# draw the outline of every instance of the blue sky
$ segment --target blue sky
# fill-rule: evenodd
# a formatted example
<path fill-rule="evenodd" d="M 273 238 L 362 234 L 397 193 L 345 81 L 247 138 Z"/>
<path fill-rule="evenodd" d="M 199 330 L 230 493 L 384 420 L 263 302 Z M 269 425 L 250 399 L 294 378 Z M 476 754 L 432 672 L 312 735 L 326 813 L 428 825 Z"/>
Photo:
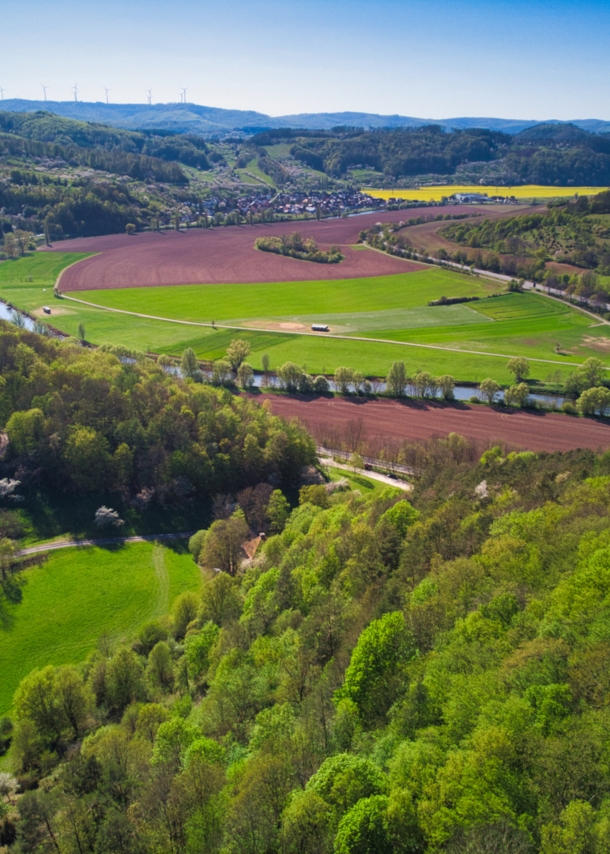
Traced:
<path fill-rule="evenodd" d="M 20 0 L 3 10 L 0 55 L 0 82 L 6 97 L 41 98 L 41 83 L 48 85 L 48 99 L 70 100 L 72 86 L 78 82 L 79 100 L 102 100 L 106 85 L 114 102 L 146 102 L 145 89 L 152 87 L 154 101 L 177 101 L 179 87 L 188 86 L 188 101 L 219 107 L 257 110 L 274 115 L 302 112 L 351 110 L 439 118 L 466 115 L 535 119 L 610 118 L 610 0 L 528 0 L 451 0 L 185 0 Z"/>

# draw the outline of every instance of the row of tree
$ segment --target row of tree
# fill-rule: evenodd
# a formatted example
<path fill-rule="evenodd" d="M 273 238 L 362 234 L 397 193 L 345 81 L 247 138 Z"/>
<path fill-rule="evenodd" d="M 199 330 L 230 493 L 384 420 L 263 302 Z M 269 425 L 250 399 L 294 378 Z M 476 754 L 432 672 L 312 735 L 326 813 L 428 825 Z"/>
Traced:
<path fill-rule="evenodd" d="M 341 394 L 371 395 L 384 393 L 392 397 L 403 397 L 407 394 L 425 399 L 453 400 L 456 381 L 452 375 L 435 376 L 426 371 L 419 371 L 409 377 L 404 361 L 397 361 L 391 364 L 386 380 L 369 380 L 362 373 L 345 366 L 336 367 L 333 377 L 334 389 Z M 232 385 L 236 382 L 243 390 L 251 390 L 255 385 L 254 370 L 245 360 L 250 352 L 250 343 L 243 339 L 235 339 L 229 347 L 226 358 L 215 361 L 210 371 L 203 370 L 192 348 L 184 351 L 181 362 L 181 370 L 184 377 L 199 382 L 206 381 L 216 386 Z M 569 399 L 578 399 L 575 407 L 568 402 L 565 408 L 566 412 L 605 416 L 610 404 L 610 391 L 604 383 L 606 371 L 603 361 L 591 356 L 582 366 L 569 374 L 562 390 Z M 492 378 L 485 378 L 478 386 L 486 403 L 494 404 L 502 392 L 504 405 L 525 407 L 528 403 L 532 390 L 526 381 L 530 373 L 530 362 L 524 357 L 512 357 L 507 363 L 507 368 L 516 381 L 503 391 L 502 385 Z M 292 362 L 287 362 L 277 369 L 276 376 L 280 389 L 289 393 L 326 394 L 331 391 L 331 382 L 323 375 L 315 377 L 308 374 L 304 367 Z M 263 385 L 267 387 L 270 383 L 268 354 L 263 354 Z M 162 367 L 171 368 L 174 362 L 168 357 L 163 355 L 158 361 Z"/>

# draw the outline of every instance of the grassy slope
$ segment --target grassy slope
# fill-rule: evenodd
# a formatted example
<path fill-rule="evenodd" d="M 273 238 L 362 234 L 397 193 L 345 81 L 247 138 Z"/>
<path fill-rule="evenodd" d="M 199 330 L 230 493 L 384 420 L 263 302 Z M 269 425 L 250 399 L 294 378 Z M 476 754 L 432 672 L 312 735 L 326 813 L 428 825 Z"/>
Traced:
<path fill-rule="evenodd" d="M 188 553 L 180 553 L 161 546 L 146 543 L 128 545 L 112 550 L 95 548 L 63 550 L 52 554 L 44 564 L 25 571 L 22 602 L 9 607 L 0 626 L 0 716 L 10 709 L 14 692 L 21 679 L 34 668 L 52 664 L 75 663 L 82 660 L 94 649 L 102 634 L 118 639 L 130 640 L 142 624 L 150 618 L 166 615 L 177 595 L 186 590 L 198 590 L 200 583 L 200 571 Z"/>

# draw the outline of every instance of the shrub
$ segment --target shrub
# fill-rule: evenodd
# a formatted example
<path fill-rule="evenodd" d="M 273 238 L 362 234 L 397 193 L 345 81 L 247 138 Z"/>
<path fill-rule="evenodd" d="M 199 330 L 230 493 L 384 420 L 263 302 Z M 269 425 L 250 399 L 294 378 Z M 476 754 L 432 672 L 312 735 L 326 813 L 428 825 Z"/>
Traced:
<path fill-rule="evenodd" d="M 124 525 L 124 520 L 121 519 L 117 511 L 116 511 L 103 505 L 95 512 L 94 523 L 99 527 L 106 527 L 110 526 L 115 527 L 120 527 Z"/>

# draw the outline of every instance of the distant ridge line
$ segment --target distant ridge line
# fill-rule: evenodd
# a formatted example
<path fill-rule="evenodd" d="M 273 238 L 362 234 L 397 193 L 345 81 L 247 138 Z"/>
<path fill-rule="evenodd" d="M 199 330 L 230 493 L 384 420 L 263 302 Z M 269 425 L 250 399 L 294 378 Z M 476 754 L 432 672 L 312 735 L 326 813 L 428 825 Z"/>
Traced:
<path fill-rule="evenodd" d="M 428 119 L 397 115 L 385 115 L 361 112 L 305 113 L 273 117 L 259 112 L 218 108 L 188 103 L 149 104 L 107 104 L 103 102 L 67 101 L 43 101 L 20 99 L 6 99 L 0 103 L 0 110 L 10 112 L 33 112 L 42 110 L 67 118 L 100 123 L 132 130 L 167 130 L 179 133 L 195 133 L 208 136 L 236 131 L 290 128 L 313 130 L 329 130 L 340 125 L 367 128 L 413 128 L 436 123 L 447 129 L 480 128 L 514 134 L 543 123 L 572 124 L 592 133 L 610 133 L 610 121 L 590 119 L 568 121 L 507 119 L 494 117 L 459 117 L 440 119 Z"/>

